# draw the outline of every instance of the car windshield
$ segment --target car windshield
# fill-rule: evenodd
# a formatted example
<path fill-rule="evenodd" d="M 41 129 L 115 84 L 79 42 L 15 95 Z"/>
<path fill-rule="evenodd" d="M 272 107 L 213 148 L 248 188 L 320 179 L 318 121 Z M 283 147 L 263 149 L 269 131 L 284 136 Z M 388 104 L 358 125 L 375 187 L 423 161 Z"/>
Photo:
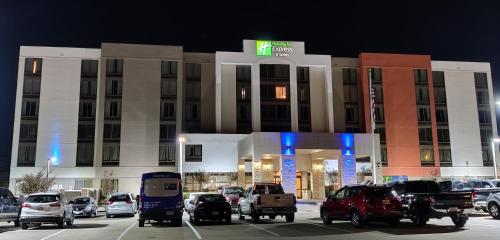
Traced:
<path fill-rule="evenodd" d="M 215 194 L 211 195 L 203 195 L 199 196 L 199 202 L 225 202 L 226 200 L 222 195 L 218 194 Z"/>
<path fill-rule="evenodd" d="M 127 194 L 124 194 L 120 195 L 113 195 L 110 197 L 110 201 L 114 202 L 125 201 L 129 201 L 131 200 L 129 195 Z"/>
<path fill-rule="evenodd" d="M 29 196 L 26 200 L 26 202 L 31 203 L 43 203 L 58 202 L 59 200 L 59 196 L 57 195 L 32 195 L 34 196 Z"/>
<path fill-rule="evenodd" d="M 240 187 L 236 187 L 234 188 L 226 188 L 224 191 L 224 195 L 229 195 L 233 194 L 236 195 L 243 194 L 244 190 L 244 189 Z"/>
<path fill-rule="evenodd" d="M 90 202 L 90 198 L 75 198 L 74 201 L 75 204 L 89 204 Z"/>

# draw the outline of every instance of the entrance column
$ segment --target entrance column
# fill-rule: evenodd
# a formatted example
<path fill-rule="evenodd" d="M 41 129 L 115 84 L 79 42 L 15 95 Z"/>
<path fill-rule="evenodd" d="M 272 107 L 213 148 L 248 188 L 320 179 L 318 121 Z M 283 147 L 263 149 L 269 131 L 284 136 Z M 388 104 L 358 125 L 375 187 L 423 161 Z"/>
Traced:
<path fill-rule="evenodd" d="M 313 160 L 311 161 L 312 165 L 312 199 L 324 199 L 325 197 L 325 183 L 324 160 L 322 160 L 316 159 L 318 160 Z"/>
<path fill-rule="evenodd" d="M 283 189 L 285 193 L 291 193 L 296 194 L 297 189 L 296 186 L 296 177 L 297 179 L 296 170 L 296 162 L 295 155 L 282 155 L 281 158 L 281 182 Z"/>
<path fill-rule="evenodd" d="M 354 145 L 354 135 L 346 133 L 347 134 L 338 134 L 341 148 L 341 154 L 339 160 L 341 178 L 341 182 L 342 186 L 353 184 L 357 184 L 356 167 L 356 161 Z"/>
<path fill-rule="evenodd" d="M 237 177 L 238 175 L 237 185 L 241 186 L 245 188 L 246 182 L 246 176 L 245 171 L 246 173 L 245 163 L 244 159 L 239 159 L 238 162 L 238 166 Z"/>

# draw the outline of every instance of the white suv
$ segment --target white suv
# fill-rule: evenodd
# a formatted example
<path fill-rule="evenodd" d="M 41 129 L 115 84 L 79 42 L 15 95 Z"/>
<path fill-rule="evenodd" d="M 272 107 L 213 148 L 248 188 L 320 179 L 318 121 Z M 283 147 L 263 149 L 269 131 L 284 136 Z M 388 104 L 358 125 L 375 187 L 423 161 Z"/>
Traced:
<path fill-rule="evenodd" d="M 115 192 L 117 193 L 112 193 L 108 200 L 106 204 L 106 217 L 108 218 L 113 217 L 119 215 L 126 215 L 132 217 L 136 214 L 137 210 L 137 202 L 134 195 L 129 192 Z"/>
<path fill-rule="evenodd" d="M 63 228 L 65 222 L 67 226 L 72 226 L 74 219 L 73 208 L 67 201 L 63 194 L 57 193 L 37 193 L 35 194 L 31 194 L 23 203 L 20 217 L 22 229 L 27 229 L 30 224 L 38 224 L 50 223 L 57 224 L 59 228 Z"/>

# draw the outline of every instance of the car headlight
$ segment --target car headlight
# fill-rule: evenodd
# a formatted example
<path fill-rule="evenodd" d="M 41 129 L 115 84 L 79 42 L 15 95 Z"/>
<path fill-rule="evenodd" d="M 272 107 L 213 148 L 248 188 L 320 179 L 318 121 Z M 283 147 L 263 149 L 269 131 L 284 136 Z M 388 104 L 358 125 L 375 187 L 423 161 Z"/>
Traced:
<path fill-rule="evenodd" d="M 85 209 L 85 210 L 89 211 L 93 208 L 92 207 L 91 205 L 87 205 Z"/>

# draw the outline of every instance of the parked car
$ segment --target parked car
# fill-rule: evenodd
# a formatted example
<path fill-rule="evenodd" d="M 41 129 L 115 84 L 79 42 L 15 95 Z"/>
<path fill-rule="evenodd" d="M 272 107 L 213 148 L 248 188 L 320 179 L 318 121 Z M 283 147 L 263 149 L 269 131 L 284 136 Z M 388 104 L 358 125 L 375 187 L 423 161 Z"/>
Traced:
<path fill-rule="evenodd" d="M 182 191 L 182 185 L 181 176 L 179 173 L 167 172 L 154 172 L 150 173 L 146 173 L 142 175 L 140 193 L 139 227 L 144 227 L 145 220 L 162 221 L 170 220 L 174 226 L 182 227 L 182 218 L 184 206 Z"/>
<path fill-rule="evenodd" d="M 188 206 L 189 208 L 190 202 L 191 202 L 198 196 L 202 194 L 206 194 L 203 192 L 191 192 L 190 194 L 189 192 L 188 199 L 187 197 L 184 201 L 184 210 L 187 211 Z"/>
<path fill-rule="evenodd" d="M 19 227 L 20 225 L 19 215 L 20 211 L 21 204 L 19 200 L 15 197 L 14 196 L 10 190 L 6 188 L 0 188 L 0 221 L 11 223 L 9 222 L 14 222 L 15 227 Z"/>
<path fill-rule="evenodd" d="M 296 205 L 296 199 L 294 194 L 285 194 L 281 185 L 282 184 L 268 183 L 255 183 L 253 187 L 248 188 L 244 195 L 239 200 L 238 207 L 239 219 L 244 220 L 246 215 L 250 216 L 253 223 L 259 222 L 261 216 L 269 216 L 270 219 L 275 219 L 276 216 L 285 216 L 287 222 L 294 222 L 294 215 L 297 210 Z"/>
<path fill-rule="evenodd" d="M 240 197 L 242 197 L 245 190 L 241 187 L 237 186 L 224 186 L 221 191 L 223 196 L 224 196 L 228 203 L 230 203 L 232 212 L 234 213 L 238 212 L 238 204 Z"/>
<path fill-rule="evenodd" d="M 65 223 L 68 226 L 73 225 L 74 220 L 73 207 L 67 201 L 63 194 L 46 192 L 47 193 L 41 193 L 31 194 L 23 203 L 20 217 L 22 229 L 27 229 L 30 224 L 44 224 L 46 223 L 57 224 L 59 228 L 63 228 Z"/>
<path fill-rule="evenodd" d="M 197 196 L 194 200 L 191 200 L 190 204 L 187 210 L 189 216 L 190 222 L 195 224 L 199 224 L 201 220 L 215 220 L 220 221 L 224 220 L 226 224 L 231 224 L 231 206 L 221 194 L 202 194 Z"/>
<path fill-rule="evenodd" d="M 402 217 L 402 207 L 400 202 L 392 193 L 390 188 L 386 186 L 378 186 L 356 185 L 354 186 L 346 186 L 340 189 L 334 194 L 328 197 L 320 206 L 320 215 L 324 224 L 331 224 L 333 220 L 350 220 L 351 224 L 356 227 L 361 227 L 369 221 L 385 221 L 392 225 L 397 225 Z"/>
<path fill-rule="evenodd" d="M 83 216 L 92 217 L 97 215 L 97 205 L 95 199 L 91 197 L 77 197 L 72 201 L 69 202 L 73 205 L 73 212 L 75 216 Z"/>
<path fill-rule="evenodd" d="M 471 192 L 473 197 L 474 207 L 475 210 L 481 210 L 485 212 L 489 212 L 488 211 L 486 202 L 489 195 L 500 192 L 500 188 L 496 187 L 496 183 L 492 180 L 468 180 L 464 181 L 460 180 L 452 180 L 440 182 L 440 187 L 443 192 Z"/>
<path fill-rule="evenodd" d="M 500 188 L 500 179 L 494 179 L 490 181 L 494 184 L 495 187 Z"/>
<path fill-rule="evenodd" d="M 106 211 L 106 217 L 108 218 L 116 216 L 121 216 L 125 215 L 133 217 L 137 211 L 137 203 L 133 194 L 129 192 L 116 192 L 111 194 L 106 203 L 105 209 Z"/>
<path fill-rule="evenodd" d="M 463 227 L 466 223 L 469 217 L 465 210 L 472 210 L 473 206 L 473 197 L 471 192 L 442 192 L 438 183 L 434 181 L 409 181 L 405 182 L 388 184 L 392 187 L 392 192 L 398 196 L 402 204 L 403 217 L 411 219 L 413 222 L 419 226 L 425 226 L 430 218 L 436 218 L 440 219 L 449 216 L 452 220 L 456 227 Z"/>
<path fill-rule="evenodd" d="M 487 198 L 487 208 L 489 213 L 492 217 L 496 219 L 500 219 L 500 211 L 499 213 L 500 207 L 500 193 L 496 193 L 491 195 Z"/>

